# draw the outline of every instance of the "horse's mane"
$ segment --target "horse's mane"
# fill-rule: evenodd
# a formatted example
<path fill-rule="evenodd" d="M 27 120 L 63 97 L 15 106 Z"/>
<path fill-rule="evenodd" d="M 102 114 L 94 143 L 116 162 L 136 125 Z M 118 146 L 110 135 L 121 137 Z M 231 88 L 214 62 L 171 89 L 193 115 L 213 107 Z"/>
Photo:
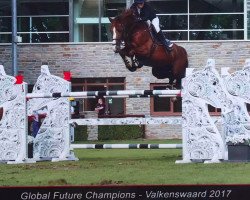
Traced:
<path fill-rule="evenodd" d="M 122 12 L 121 16 L 122 14 L 125 18 L 126 17 L 133 15 L 133 10 L 131 9 L 126 9 Z"/>
<path fill-rule="evenodd" d="M 133 10 L 129 9 L 125 9 L 118 17 L 117 15 L 117 19 L 121 21 L 122 22 L 128 22 L 135 21 L 135 16 Z"/>

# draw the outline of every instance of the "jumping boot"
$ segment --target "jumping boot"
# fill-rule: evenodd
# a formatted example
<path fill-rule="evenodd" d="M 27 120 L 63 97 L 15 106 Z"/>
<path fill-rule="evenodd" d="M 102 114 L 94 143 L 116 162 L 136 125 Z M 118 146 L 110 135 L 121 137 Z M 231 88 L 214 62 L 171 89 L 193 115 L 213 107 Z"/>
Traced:
<path fill-rule="evenodd" d="M 172 50 L 173 44 L 170 40 L 166 39 L 165 38 L 165 37 L 162 31 L 160 30 L 157 34 L 157 36 L 160 41 L 168 52 L 171 52 Z"/>

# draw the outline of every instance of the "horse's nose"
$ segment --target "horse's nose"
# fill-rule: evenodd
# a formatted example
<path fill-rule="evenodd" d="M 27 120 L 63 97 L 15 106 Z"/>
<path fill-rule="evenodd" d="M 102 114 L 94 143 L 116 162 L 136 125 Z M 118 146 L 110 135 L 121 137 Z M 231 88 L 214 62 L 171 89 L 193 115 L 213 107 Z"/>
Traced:
<path fill-rule="evenodd" d="M 118 46 L 116 43 L 116 40 L 113 39 L 112 44 L 113 46 L 113 50 L 116 54 L 118 50 L 117 47 L 118 49 L 117 45 Z"/>
<path fill-rule="evenodd" d="M 118 53 L 120 49 L 118 45 L 114 45 L 113 47 L 113 51 L 116 53 Z"/>
<path fill-rule="evenodd" d="M 117 52 L 117 48 L 115 44 L 113 47 L 113 50 L 116 54 Z"/>

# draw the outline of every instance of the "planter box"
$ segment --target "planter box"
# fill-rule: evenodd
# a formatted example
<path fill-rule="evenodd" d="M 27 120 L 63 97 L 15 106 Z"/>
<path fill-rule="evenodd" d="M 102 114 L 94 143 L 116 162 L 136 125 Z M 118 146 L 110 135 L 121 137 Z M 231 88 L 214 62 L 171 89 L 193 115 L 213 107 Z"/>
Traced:
<path fill-rule="evenodd" d="M 248 145 L 228 145 L 228 160 L 241 161 L 250 161 L 250 146 Z"/>

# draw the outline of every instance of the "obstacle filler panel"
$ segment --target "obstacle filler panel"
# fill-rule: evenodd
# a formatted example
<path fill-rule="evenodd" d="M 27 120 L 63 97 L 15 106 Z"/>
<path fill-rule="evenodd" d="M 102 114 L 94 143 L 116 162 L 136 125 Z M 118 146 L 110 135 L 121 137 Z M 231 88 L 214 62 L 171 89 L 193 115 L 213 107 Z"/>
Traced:
<path fill-rule="evenodd" d="M 37 135 L 33 141 L 33 157 L 36 161 L 43 160 L 76 160 L 74 156 L 70 151 L 70 139 L 69 135 L 70 131 L 70 127 L 69 122 L 71 113 L 70 112 L 70 103 L 67 97 L 61 98 L 35 98 L 29 99 L 27 109 L 28 107 L 28 114 L 29 116 L 36 112 L 45 113 L 46 116 L 42 123 Z M 70 92 L 71 86 L 69 82 L 59 77 L 50 74 L 48 66 L 44 65 L 41 68 L 41 75 L 39 76 L 31 94 L 51 93 L 66 92 Z"/>
<path fill-rule="evenodd" d="M 226 124 L 225 134 L 226 138 L 226 142 L 230 142 L 233 144 L 239 143 L 243 143 L 248 140 L 250 140 L 250 117 L 248 112 L 246 103 L 250 104 L 250 60 L 246 60 L 246 63 L 243 69 L 235 72 L 231 74 L 228 73 L 229 68 L 222 68 L 222 74 L 225 84 L 227 90 L 233 98 L 233 114 L 231 114 L 230 119 L 231 119 L 230 123 Z"/>
<path fill-rule="evenodd" d="M 222 108 L 221 104 L 227 97 L 222 94 L 223 90 L 219 75 L 218 74 L 214 67 L 214 60 L 208 60 L 207 65 L 204 70 L 196 71 L 198 72 L 190 72 L 185 78 L 183 82 L 183 115 L 182 113 L 183 119 L 183 162 L 190 162 L 194 160 L 209 160 L 212 162 L 219 162 L 219 160 L 225 158 L 225 146 L 221 136 L 217 128 L 208 111 L 208 104 L 218 108 Z"/>
<path fill-rule="evenodd" d="M 250 59 L 247 59 L 244 66 L 242 70 L 237 71 L 231 74 L 228 72 L 230 68 L 222 68 L 222 75 L 226 88 L 229 93 L 233 98 L 233 111 L 228 118 L 228 123 L 224 125 L 224 130 L 225 140 L 228 145 L 228 160 L 238 160 L 246 161 L 246 160 L 250 161 L 249 143 L 250 139 L 250 118 L 246 103 L 250 104 Z"/>
<path fill-rule="evenodd" d="M 0 162 L 16 163 L 20 163 L 24 162 L 25 158 L 27 157 L 26 140 L 26 133 L 27 129 L 26 124 L 26 101 L 25 97 L 26 89 L 24 84 L 16 84 L 16 78 L 6 75 L 6 74 L 2 65 L 0 65 L 0 97 L 1 95 L 0 102 L 1 109 L 0 132 Z"/>

